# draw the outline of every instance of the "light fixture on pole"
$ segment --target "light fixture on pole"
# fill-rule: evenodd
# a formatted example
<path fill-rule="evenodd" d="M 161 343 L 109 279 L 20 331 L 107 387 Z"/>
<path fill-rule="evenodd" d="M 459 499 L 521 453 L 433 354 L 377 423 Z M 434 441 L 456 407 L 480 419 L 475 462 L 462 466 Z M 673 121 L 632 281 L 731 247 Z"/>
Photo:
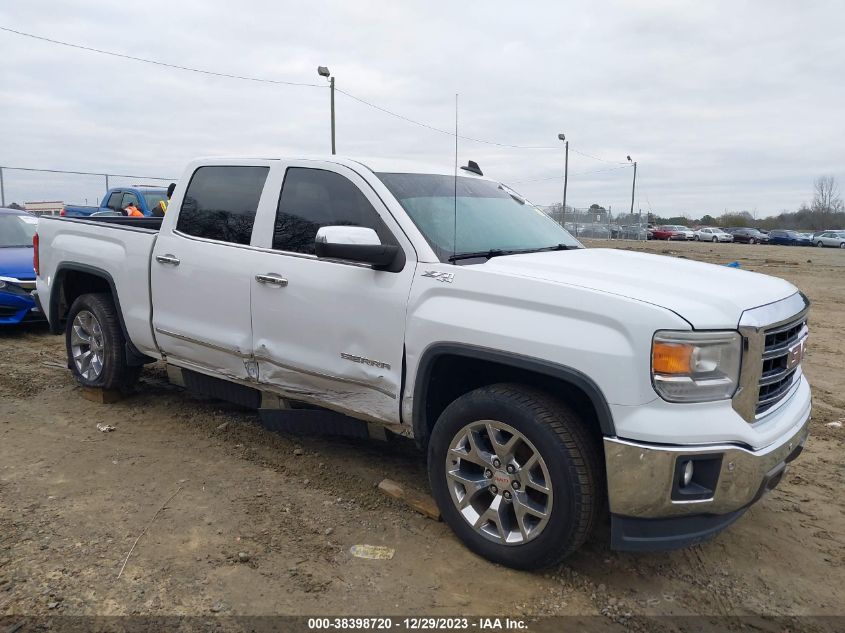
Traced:
<path fill-rule="evenodd" d="M 563 199 L 563 207 L 562 209 L 564 226 L 565 228 L 566 207 L 568 176 L 568 155 L 569 141 L 566 140 L 565 134 L 561 133 L 558 135 L 558 139 L 564 142 L 565 148 L 565 169 L 564 176 Z M 575 234 L 577 238 L 577 221 L 575 224 Z"/>
<path fill-rule="evenodd" d="M 627 157 L 628 162 L 633 163 L 633 172 L 632 193 L 631 200 L 630 215 L 633 216 L 634 203 L 635 195 L 636 179 L 637 169 L 637 162 L 632 160 L 631 156 L 629 154 Z M 640 231 L 638 228 L 638 233 L 637 238 L 639 241 L 640 235 Z M 641 220 L 638 225 L 641 230 Z"/>
<path fill-rule="evenodd" d="M 331 141 L 332 155 L 336 155 L 335 128 L 335 78 L 331 74 L 328 68 L 324 66 L 318 66 L 318 75 L 327 78 L 330 84 L 330 98 L 331 120 Z"/>

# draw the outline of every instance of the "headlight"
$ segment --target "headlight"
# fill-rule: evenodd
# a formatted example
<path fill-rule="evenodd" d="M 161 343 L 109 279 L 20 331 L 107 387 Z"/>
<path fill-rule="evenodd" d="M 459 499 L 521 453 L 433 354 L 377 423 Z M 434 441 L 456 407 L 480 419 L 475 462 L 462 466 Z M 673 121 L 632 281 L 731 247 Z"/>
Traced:
<path fill-rule="evenodd" d="M 741 357 L 741 337 L 739 333 L 730 331 L 719 332 L 657 331 L 653 337 L 651 373 L 655 391 L 664 399 L 671 402 L 704 402 L 732 398 L 738 385 Z"/>

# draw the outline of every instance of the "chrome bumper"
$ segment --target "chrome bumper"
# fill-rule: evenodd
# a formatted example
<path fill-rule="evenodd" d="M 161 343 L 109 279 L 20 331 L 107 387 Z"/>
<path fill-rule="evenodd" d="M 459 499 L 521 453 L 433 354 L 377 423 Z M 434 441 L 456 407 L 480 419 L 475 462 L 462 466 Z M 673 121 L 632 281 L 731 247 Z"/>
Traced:
<path fill-rule="evenodd" d="M 784 439 L 758 451 L 753 451 L 734 445 L 701 445 L 689 447 L 644 444 L 613 438 L 604 438 L 610 512 L 615 515 L 642 518 L 660 518 L 698 514 L 726 514 L 743 508 L 756 501 L 767 489 L 771 480 L 773 486 L 782 474 L 785 463 L 797 456 L 804 444 L 809 433 L 810 411 L 809 405 L 800 422 Z M 678 460 L 691 456 L 705 456 L 723 455 L 715 489 L 709 498 L 690 500 L 672 499 Z"/>

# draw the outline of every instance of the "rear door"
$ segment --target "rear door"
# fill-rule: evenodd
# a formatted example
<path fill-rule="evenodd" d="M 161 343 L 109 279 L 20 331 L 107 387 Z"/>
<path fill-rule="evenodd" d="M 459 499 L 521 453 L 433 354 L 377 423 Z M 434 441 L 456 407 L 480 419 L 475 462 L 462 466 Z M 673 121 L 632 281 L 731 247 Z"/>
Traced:
<path fill-rule="evenodd" d="M 253 348 L 261 382 L 275 386 L 293 398 L 313 402 L 362 417 L 392 423 L 399 423 L 406 309 L 416 257 L 411 244 L 368 183 L 354 171 L 338 164 L 305 161 L 279 165 L 278 181 L 284 180 L 278 202 L 272 214 L 261 213 L 252 244 L 260 249 L 251 260 L 252 288 Z M 393 273 L 354 262 L 318 259 L 314 253 L 314 238 L 319 227 L 339 225 L 373 227 L 383 243 L 399 244 L 405 262 Z"/>
<path fill-rule="evenodd" d="M 157 238 L 151 263 L 153 322 L 157 342 L 170 363 L 238 379 L 250 379 L 252 336 L 250 313 L 250 297 L 252 274 L 245 261 L 251 251 L 249 246 L 256 214 L 269 172 L 269 161 L 250 164 L 198 166 L 191 177 L 175 221 L 166 222 Z"/>

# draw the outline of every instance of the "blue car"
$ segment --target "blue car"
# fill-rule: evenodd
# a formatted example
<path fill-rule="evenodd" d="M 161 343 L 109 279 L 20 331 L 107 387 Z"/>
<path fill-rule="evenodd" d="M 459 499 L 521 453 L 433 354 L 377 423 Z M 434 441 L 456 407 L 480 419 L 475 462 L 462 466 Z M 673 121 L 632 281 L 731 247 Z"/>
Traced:
<path fill-rule="evenodd" d="M 32 241 L 37 225 L 37 218 L 32 214 L 12 209 L 0 208 L 0 326 L 16 324 L 25 321 L 43 320 L 43 314 L 37 307 L 31 292 L 35 287 L 35 274 L 33 266 L 33 246 Z"/>
<path fill-rule="evenodd" d="M 808 246 L 812 246 L 812 240 L 804 234 L 789 230 L 773 230 L 769 232 L 769 238 L 768 243 L 772 245 Z"/>

